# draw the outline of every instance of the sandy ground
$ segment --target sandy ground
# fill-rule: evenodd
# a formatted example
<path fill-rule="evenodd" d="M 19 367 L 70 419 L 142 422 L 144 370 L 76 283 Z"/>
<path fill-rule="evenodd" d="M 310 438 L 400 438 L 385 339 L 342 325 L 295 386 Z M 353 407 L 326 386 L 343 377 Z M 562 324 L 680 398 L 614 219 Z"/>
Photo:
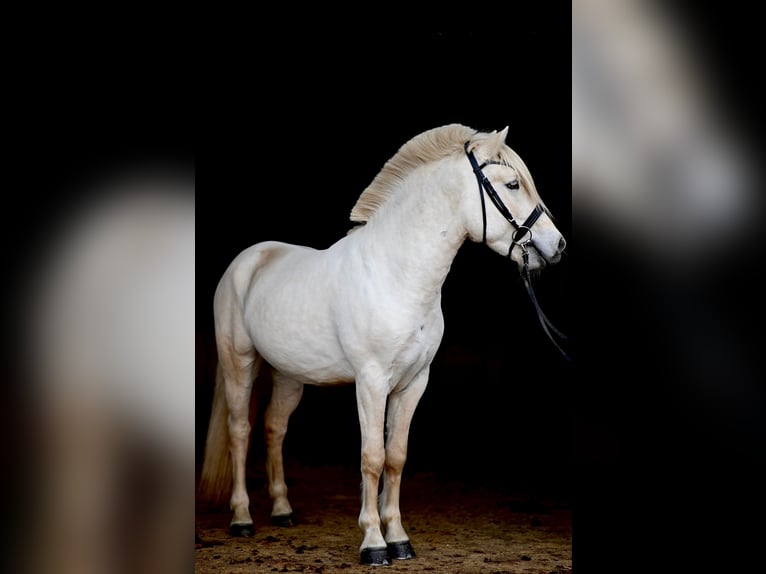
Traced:
<path fill-rule="evenodd" d="M 475 480 L 470 483 L 423 472 L 404 475 L 401 506 L 404 522 L 417 556 L 382 568 L 400 572 L 469 573 L 564 573 L 572 570 L 572 514 L 568 502 L 542 499 L 536 500 Z M 227 529 L 231 514 L 227 508 L 212 509 L 198 503 L 196 521 L 195 573 L 218 573 L 299 572 L 324 574 L 381 571 L 381 567 L 361 566 L 358 555 L 361 533 L 357 525 L 360 479 L 358 471 L 349 465 L 313 466 L 293 461 L 286 463 L 290 499 L 296 513 L 297 525 L 291 528 L 276 527 L 269 524 L 270 504 L 263 474 L 248 474 L 248 483 L 256 532 L 252 538 L 231 538 Z"/>

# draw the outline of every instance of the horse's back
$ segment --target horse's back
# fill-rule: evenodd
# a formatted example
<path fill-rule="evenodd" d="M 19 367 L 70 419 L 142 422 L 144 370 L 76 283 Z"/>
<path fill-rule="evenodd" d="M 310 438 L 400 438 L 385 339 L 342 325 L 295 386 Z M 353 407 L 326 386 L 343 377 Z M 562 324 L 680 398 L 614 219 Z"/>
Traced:
<path fill-rule="evenodd" d="M 253 245 L 240 252 L 231 262 L 219 282 L 217 290 L 216 297 L 228 291 L 236 295 L 241 307 L 243 305 L 246 294 L 250 291 L 259 271 L 272 265 L 293 251 L 316 251 L 308 247 L 293 245 L 276 241 L 265 241 Z"/>
<path fill-rule="evenodd" d="M 232 262 L 219 283 L 219 290 L 228 289 L 235 294 L 240 307 L 244 311 L 255 304 L 265 304 L 262 300 L 267 298 L 271 304 L 280 298 L 279 294 L 288 291 L 302 293 L 308 288 L 315 293 L 319 282 L 329 277 L 329 269 L 322 263 L 324 258 L 320 257 L 321 251 L 310 247 L 275 241 L 266 241 L 254 245 L 242 251 Z"/>

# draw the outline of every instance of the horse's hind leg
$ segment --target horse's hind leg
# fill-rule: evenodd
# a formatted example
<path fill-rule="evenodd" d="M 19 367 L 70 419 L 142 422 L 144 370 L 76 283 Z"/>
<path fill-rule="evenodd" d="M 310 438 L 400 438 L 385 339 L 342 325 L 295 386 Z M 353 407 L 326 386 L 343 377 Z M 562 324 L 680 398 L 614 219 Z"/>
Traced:
<path fill-rule="evenodd" d="M 229 441 L 232 462 L 233 488 L 230 503 L 233 515 L 230 525 L 230 533 L 235 536 L 252 536 L 254 532 L 252 519 L 249 510 L 249 498 L 246 487 L 246 463 L 251 427 L 249 420 L 251 391 L 262 359 L 251 346 L 246 350 L 237 350 L 231 341 L 221 340 L 219 344 L 219 364 L 225 385 L 225 395 L 229 414 L 228 419 Z"/>
<path fill-rule="evenodd" d="M 287 488 L 284 475 L 283 452 L 283 442 L 286 434 L 289 418 L 298 405 L 303 393 L 303 385 L 274 370 L 271 399 L 265 413 L 266 466 L 269 484 L 269 493 L 272 500 L 272 510 L 271 519 L 273 524 L 279 526 L 293 526 L 293 511 L 287 497 Z"/>
<path fill-rule="evenodd" d="M 415 553 L 402 524 L 399 504 L 401 479 L 407 453 L 408 438 L 411 421 L 417 405 L 427 385 L 429 368 L 425 367 L 407 387 L 401 390 L 395 390 L 389 395 L 387 413 L 387 437 L 383 487 L 380 499 L 380 513 L 385 533 L 385 539 L 390 559 L 406 559 L 415 557 Z"/>

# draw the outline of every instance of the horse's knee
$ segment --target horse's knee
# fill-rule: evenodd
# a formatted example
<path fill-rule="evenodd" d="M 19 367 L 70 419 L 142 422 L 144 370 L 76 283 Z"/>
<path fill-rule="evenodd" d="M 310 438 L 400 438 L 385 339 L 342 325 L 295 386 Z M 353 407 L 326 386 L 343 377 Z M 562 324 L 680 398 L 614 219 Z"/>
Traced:
<path fill-rule="evenodd" d="M 389 449 L 386 453 L 385 464 L 387 472 L 401 472 L 406 462 L 407 457 L 406 453 L 398 449 Z"/>
<path fill-rule="evenodd" d="M 370 474 L 376 476 L 380 476 L 383 470 L 386 460 L 386 455 L 384 449 L 368 449 L 363 451 L 361 459 L 361 470 L 363 474 Z"/>

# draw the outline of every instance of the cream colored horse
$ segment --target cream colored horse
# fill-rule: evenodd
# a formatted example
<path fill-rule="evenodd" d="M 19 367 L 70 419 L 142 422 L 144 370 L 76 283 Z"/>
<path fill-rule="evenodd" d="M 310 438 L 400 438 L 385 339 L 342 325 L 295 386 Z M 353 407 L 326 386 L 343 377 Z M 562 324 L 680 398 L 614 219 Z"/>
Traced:
<path fill-rule="evenodd" d="M 411 419 L 427 384 L 430 366 L 442 338 L 444 323 L 441 307 L 441 289 L 456 253 L 466 239 L 481 242 L 524 267 L 534 270 L 558 261 L 566 243 L 544 208 L 525 163 L 505 143 L 507 131 L 482 133 L 455 123 L 425 132 L 403 145 L 360 196 L 350 215 L 359 225 L 324 251 L 268 240 L 245 249 L 231 263 L 218 284 L 214 299 L 215 332 L 219 358 L 216 385 L 199 493 L 210 500 L 223 499 L 234 484 L 230 499 L 233 516 L 230 527 L 233 535 L 253 535 L 253 526 L 245 480 L 246 455 L 251 427 L 248 418 L 252 385 L 261 366 L 266 362 L 273 372 L 273 392 L 265 416 L 269 492 L 273 502 L 272 520 L 277 524 L 291 525 L 292 508 L 288 500 L 283 467 L 282 446 L 290 416 L 300 401 L 304 384 L 331 385 L 355 382 L 361 437 L 362 506 L 358 521 L 364 536 L 359 550 L 363 564 L 387 564 L 391 558 L 404 559 L 415 555 L 400 518 L 399 495 Z"/>

